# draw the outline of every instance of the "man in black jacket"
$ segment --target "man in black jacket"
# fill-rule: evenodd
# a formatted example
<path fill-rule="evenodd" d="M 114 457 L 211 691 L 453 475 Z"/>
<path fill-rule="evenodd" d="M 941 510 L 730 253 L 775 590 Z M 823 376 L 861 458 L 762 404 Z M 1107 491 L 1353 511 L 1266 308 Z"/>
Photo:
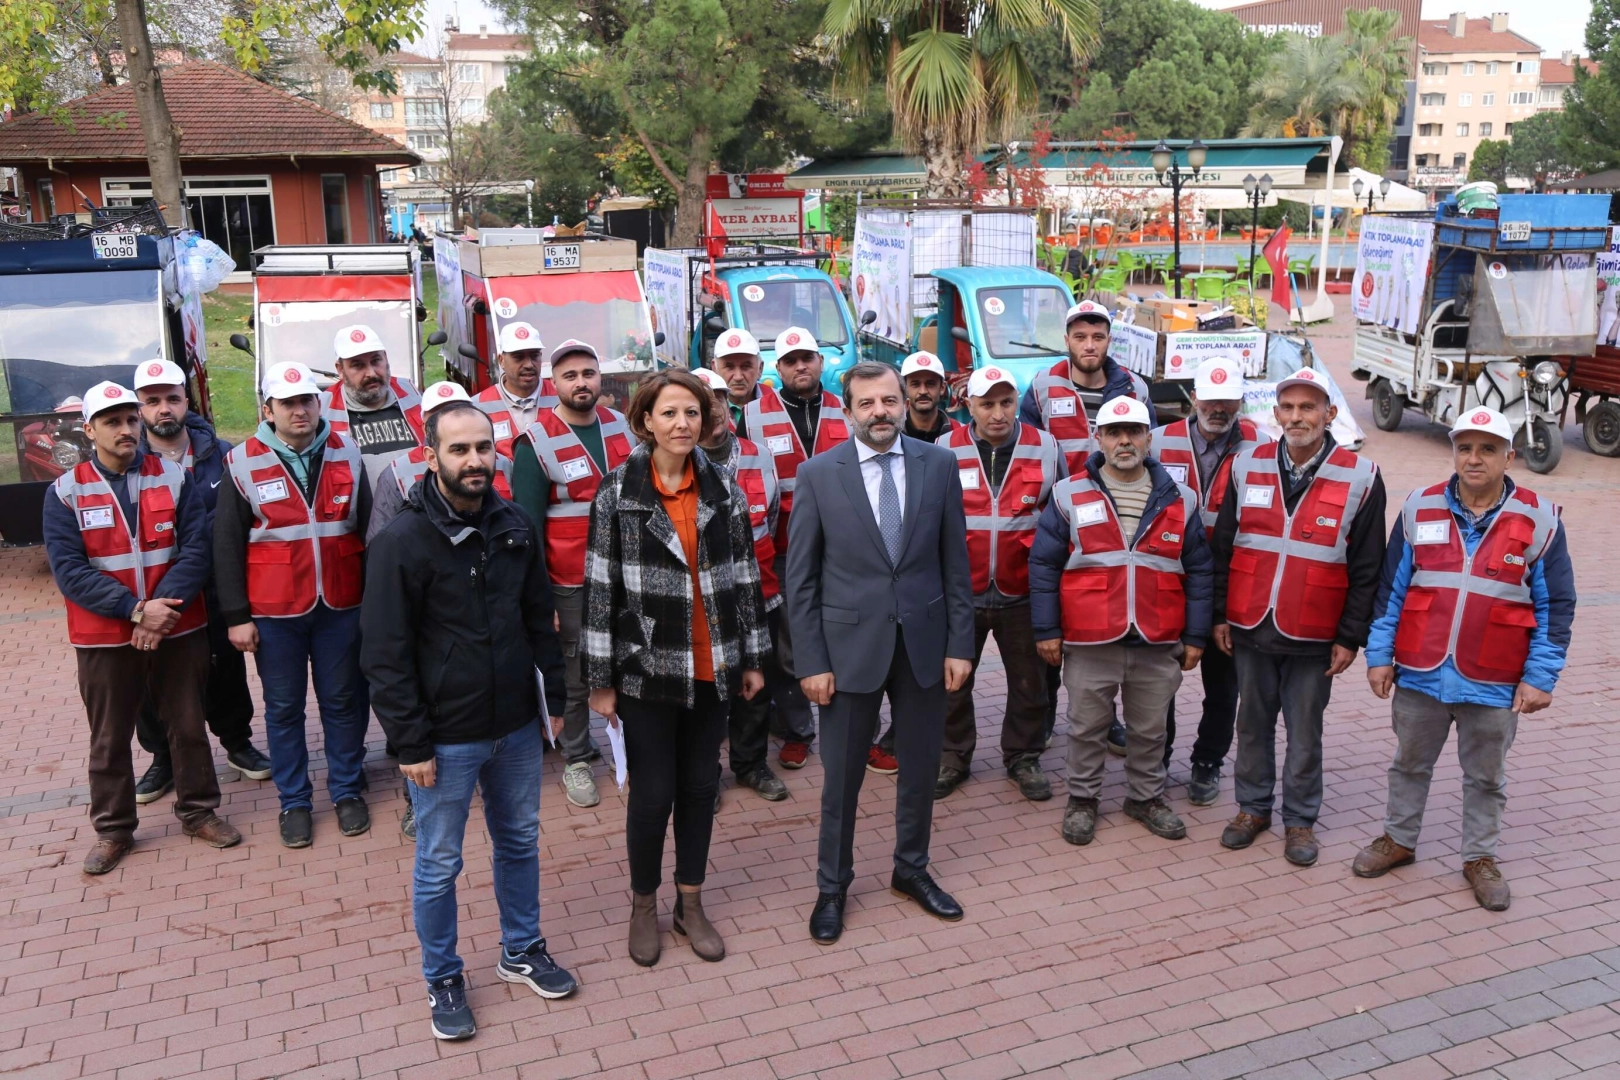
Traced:
<path fill-rule="evenodd" d="M 412 907 L 431 1003 L 433 1035 L 446 1041 L 470 1038 L 476 1030 L 457 953 L 456 879 L 462 868 L 462 848 L 473 789 L 480 787 L 493 850 L 494 885 L 503 935 L 497 977 L 528 987 L 544 998 L 563 998 L 574 992 L 575 980 L 551 959 L 540 931 L 538 836 L 542 736 L 538 717 L 564 703 L 563 660 L 538 532 L 525 511 L 490 490 L 495 467 L 494 430 L 488 416 L 468 402 L 434 409 L 425 423 L 428 476 L 413 489 L 403 510 L 371 543 L 362 616 L 362 664 L 379 721 L 397 751 L 418 824 Z"/>

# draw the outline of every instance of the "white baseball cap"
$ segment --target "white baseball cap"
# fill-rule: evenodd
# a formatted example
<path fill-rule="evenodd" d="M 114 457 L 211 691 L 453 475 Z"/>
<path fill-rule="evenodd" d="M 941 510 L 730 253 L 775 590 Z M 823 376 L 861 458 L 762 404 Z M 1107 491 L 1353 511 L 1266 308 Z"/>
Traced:
<path fill-rule="evenodd" d="M 84 396 L 82 407 L 83 420 L 87 422 L 99 413 L 108 409 L 126 405 L 138 407 L 139 401 L 132 390 L 110 381 L 102 381 L 91 387 Z"/>
<path fill-rule="evenodd" d="M 758 356 L 760 351 L 757 339 L 747 330 L 741 327 L 729 329 L 722 333 L 715 343 L 714 350 L 715 358 L 736 355 Z"/>
<path fill-rule="evenodd" d="M 265 398 L 282 400 L 319 393 L 320 389 L 313 374 L 307 366 L 297 362 L 284 362 L 272 366 L 265 374 L 262 389 Z"/>
<path fill-rule="evenodd" d="M 789 352 L 802 351 L 819 352 L 819 345 L 814 334 L 802 327 L 790 326 L 777 335 L 773 346 L 775 354 L 779 356 Z"/>
<path fill-rule="evenodd" d="M 993 387 L 1003 384 L 1016 389 L 1016 383 L 1011 373 L 1005 369 L 994 366 L 974 369 L 969 379 L 967 393 L 970 398 L 984 397 Z"/>
<path fill-rule="evenodd" d="M 1200 400 L 1242 400 L 1244 393 L 1244 378 L 1241 370 L 1235 362 L 1225 357 L 1213 357 L 1201 363 L 1195 372 L 1194 391 Z"/>
<path fill-rule="evenodd" d="M 544 347 L 538 330 L 529 323 L 522 321 L 514 321 L 502 324 L 498 340 L 498 350 L 503 353 L 539 350 Z"/>
<path fill-rule="evenodd" d="M 1450 432 L 1450 437 L 1454 440 L 1459 434 L 1469 431 L 1480 431 L 1495 435 L 1511 445 L 1513 438 L 1513 430 L 1508 420 L 1498 411 L 1482 406 L 1477 406 L 1465 411 L 1454 424 Z"/>
<path fill-rule="evenodd" d="M 361 324 L 355 324 L 338 330 L 334 338 L 334 348 L 337 358 L 346 360 L 362 354 L 386 350 L 376 332 L 368 326 Z"/>
<path fill-rule="evenodd" d="M 132 387 L 137 391 L 148 386 L 159 385 L 184 385 L 187 379 L 179 366 L 172 362 L 161 358 L 137 364 Z"/>
<path fill-rule="evenodd" d="M 703 367 L 692 369 L 692 374 L 705 384 L 712 391 L 729 393 L 729 387 L 725 379 L 712 369 Z"/>
<path fill-rule="evenodd" d="M 438 407 L 453 401 L 463 401 L 470 402 L 471 398 L 463 387 L 453 381 L 445 380 L 429 385 L 422 393 L 422 413 L 426 415 Z"/>
<path fill-rule="evenodd" d="M 1091 301 L 1082 301 L 1075 304 L 1068 309 L 1065 322 L 1066 326 L 1078 319 L 1083 318 L 1100 320 L 1112 327 L 1112 316 L 1104 306 Z"/>
<path fill-rule="evenodd" d="M 939 357 L 930 351 L 918 351 L 912 353 L 905 358 L 900 369 L 901 380 L 916 372 L 930 373 L 944 379 L 944 367 Z"/>
<path fill-rule="evenodd" d="M 1296 385 L 1304 385 L 1312 387 L 1318 390 L 1331 400 L 1328 381 L 1324 375 L 1311 368 L 1302 368 L 1281 380 L 1276 385 L 1276 392 L 1280 395 L 1281 391 L 1288 387 Z"/>
<path fill-rule="evenodd" d="M 564 341 L 551 351 L 550 358 L 550 363 L 554 365 L 559 358 L 570 354 L 581 353 L 589 355 L 592 359 L 600 362 L 599 354 L 595 348 L 582 340 L 570 338 Z"/>
<path fill-rule="evenodd" d="M 1127 424 L 1138 424 L 1151 428 L 1151 421 L 1146 405 L 1140 401 L 1130 397 L 1118 397 L 1106 402 L 1099 411 L 1096 422 L 1096 427 Z"/>

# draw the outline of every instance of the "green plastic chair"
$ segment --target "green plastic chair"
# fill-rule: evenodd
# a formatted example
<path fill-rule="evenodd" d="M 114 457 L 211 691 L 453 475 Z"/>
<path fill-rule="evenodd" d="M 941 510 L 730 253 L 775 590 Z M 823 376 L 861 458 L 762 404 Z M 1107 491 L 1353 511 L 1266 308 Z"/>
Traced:
<path fill-rule="evenodd" d="M 1116 265 L 1096 275 L 1093 281 L 1093 288 L 1099 292 L 1118 293 L 1124 291 L 1126 280 L 1125 273 Z"/>
<path fill-rule="evenodd" d="M 1289 274 L 1294 275 L 1308 276 L 1314 273 L 1314 266 L 1316 254 L 1303 258 L 1294 258 L 1289 260 L 1287 269 Z"/>
<path fill-rule="evenodd" d="M 1251 298 L 1253 294 L 1247 281 L 1234 281 L 1225 283 L 1221 298 L 1228 301 L 1240 298 Z"/>
<path fill-rule="evenodd" d="M 1224 295 L 1224 282 L 1218 277 L 1200 274 L 1192 276 L 1191 280 L 1194 286 L 1194 298 L 1199 301 L 1220 302 Z"/>

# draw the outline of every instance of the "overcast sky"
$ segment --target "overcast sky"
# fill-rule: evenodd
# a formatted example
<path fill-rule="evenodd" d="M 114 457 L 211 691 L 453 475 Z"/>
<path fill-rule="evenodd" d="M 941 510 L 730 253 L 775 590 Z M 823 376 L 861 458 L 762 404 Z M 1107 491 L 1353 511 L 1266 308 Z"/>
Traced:
<path fill-rule="evenodd" d="M 1493 11 L 1508 11 L 1510 28 L 1540 45 L 1548 56 L 1556 56 L 1568 48 L 1585 53 L 1584 32 L 1590 9 L 1589 0 L 1471 0 L 1424 0 L 1422 10 L 1424 19 L 1442 20 L 1455 10 L 1465 10 L 1473 17 L 1481 17 Z M 430 39 L 443 27 L 445 14 L 457 14 L 464 30 L 473 32 L 481 21 L 495 28 L 501 22 L 482 0 L 428 0 Z M 1206 6 L 1217 8 L 1229 7 L 1242 0 L 1198 0 Z"/>

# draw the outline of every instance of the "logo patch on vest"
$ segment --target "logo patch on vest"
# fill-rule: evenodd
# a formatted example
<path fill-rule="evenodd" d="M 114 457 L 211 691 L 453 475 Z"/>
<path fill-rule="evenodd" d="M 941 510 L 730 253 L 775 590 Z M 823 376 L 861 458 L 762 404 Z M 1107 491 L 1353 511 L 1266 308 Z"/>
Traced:
<path fill-rule="evenodd" d="M 1316 520 L 1316 525 L 1320 527 L 1329 528 L 1338 526 L 1338 519 L 1330 517 L 1320 516 Z"/>
<path fill-rule="evenodd" d="M 1091 502 L 1078 507 L 1076 513 L 1076 522 L 1081 525 L 1094 524 L 1106 520 L 1107 514 L 1105 505 L 1101 502 Z"/>
<path fill-rule="evenodd" d="M 1030 506 L 1036 505 L 1038 501 L 1037 497 L 1029 495 L 1025 495 L 1021 497 L 1021 502 L 1023 505 Z"/>
<path fill-rule="evenodd" d="M 332 499 L 333 503 L 341 505 L 350 502 L 350 496 L 346 494 L 340 494 L 338 495 L 334 495 Z"/>
<path fill-rule="evenodd" d="M 767 450 L 774 456 L 793 453 L 793 441 L 791 435 L 778 435 L 766 437 Z"/>
<path fill-rule="evenodd" d="M 113 527 L 115 523 L 113 508 L 109 506 L 80 509 L 80 529 L 87 530 Z"/>
<path fill-rule="evenodd" d="M 565 483 L 586 477 L 590 474 L 590 464 L 587 458 L 581 457 L 561 463 L 563 479 Z"/>
<path fill-rule="evenodd" d="M 285 479 L 277 479 L 256 485 L 257 500 L 262 503 L 287 499 L 289 494 Z"/>
<path fill-rule="evenodd" d="M 767 506 L 763 504 L 752 504 L 748 507 L 750 514 L 762 514 L 766 512 Z"/>
<path fill-rule="evenodd" d="M 959 469 L 961 487 L 965 490 L 977 490 L 980 486 L 980 469 L 974 466 Z"/>
<path fill-rule="evenodd" d="M 1245 485 L 1243 500 L 1243 505 L 1261 508 L 1272 508 L 1275 489 L 1269 486 Z"/>
<path fill-rule="evenodd" d="M 1445 520 L 1417 523 L 1412 541 L 1415 544 L 1449 544 L 1450 522 Z"/>
<path fill-rule="evenodd" d="M 1503 562 L 1508 565 L 1523 567 L 1527 562 L 1522 555 L 1507 554 L 1503 556 Z"/>
<path fill-rule="evenodd" d="M 1167 543 L 1175 543 L 1181 540 L 1181 534 L 1166 531 L 1161 536 L 1161 541 Z"/>
<path fill-rule="evenodd" d="M 1073 417 L 1076 413 L 1076 400 L 1072 398 L 1057 398 L 1049 400 L 1049 412 L 1052 417 Z"/>
<path fill-rule="evenodd" d="M 1188 477 L 1188 468 L 1186 465 L 1166 464 L 1161 463 L 1166 472 L 1179 484 L 1186 485 Z"/>
<path fill-rule="evenodd" d="M 159 533 L 170 531 L 174 528 L 174 523 L 167 521 L 162 521 L 153 523 L 153 531 Z"/>

